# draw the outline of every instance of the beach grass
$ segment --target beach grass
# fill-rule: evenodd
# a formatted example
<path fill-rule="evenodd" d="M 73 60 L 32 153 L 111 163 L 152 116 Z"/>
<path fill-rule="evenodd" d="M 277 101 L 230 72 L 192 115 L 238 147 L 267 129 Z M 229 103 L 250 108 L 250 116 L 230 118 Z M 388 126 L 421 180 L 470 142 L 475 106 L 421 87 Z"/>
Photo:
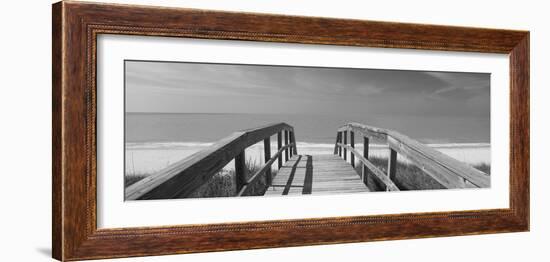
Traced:
<path fill-rule="evenodd" d="M 132 175 L 126 175 L 124 180 L 124 184 L 125 188 L 126 188 L 131 185 L 139 181 L 148 176 L 150 175 L 148 174 L 134 174 Z"/>
<path fill-rule="evenodd" d="M 235 171 L 231 170 L 222 169 L 207 182 L 190 195 L 188 198 L 199 198 L 222 197 L 236 196 Z M 248 195 L 263 195 L 267 189 L 265 175 L 253 184 L 249 185 Z M 246 162 L 247 179 L 251 177 L 256 172 L 261 168 L 261 165 L 249 158 Z M 129 175 L 125 176 L 125 187 L 129 186 L 152 174 L 136 174 L 134 175 Z"/>
<path fill-rule="evenodd" d="M 394 182 L 401 190 L 411 190 L 434 189 L 443 189 L 444 187 L 434 179 L 419 168 L 413 164 L 398 161 L 396 165 L 396 178 Z M 379 157 L 370 157 L 369 160 L 371 162 L 383 172 L 387 173 L 387 165 L 388 159 Z M 371 190 L 378 191 L 383 189 L 384 187 L 381 183 L 370 176 L 367 184 Z M 471 166 L 473 167 L 489 175 L 490 175 L 490 164 L 482 163 Z M 360 175 L 362 171 L 362 163 L 356 165 L 355 171 Z"/>
<path fill-rule="evenodd" d="M 491 168 L 490 164 L 485 163 L 481 163 L 479 164 L 473 165 L 473 167 L 489 175 L 491 174 Z"/>
<path fill-rule="evenodd" d="M 395 184 L 402 190 L 444 189 L 444 187 L 430 176 L 413 164 L 399 161 L 397 165 Z M 223 169 L 216 174 L 206 183 L 200 187 L 187 198 L 231 197 L 236 195 L 235 171 Z M 267 183 L 265 174 L 248 187 L 247 195 L 254 196 L 260 196 L 264 194 L 267 189 Z M 145 173 L 139 173 L 125 176 L 124 186 L 127 187 L 150 175 Z M 260 169 L 262 166 L 250 158 L 246 162 L 247 179 Z M 387 158 L 377 157 L 370 157 L 368 160 L 385 173 L 387 169 Z M 372 176 L 368 176 L 367 185 L 372 191 L 379 191 L 384 189 L 384 186 L 376 179 Z M 484 163 L 473 165 L 473 167 L 489 175 L 491 169 L 490 164 Z M 362 164 L 358 163 L 355 168 L 357 173 L 361 175 L 362 169 Z M 272 170 L 274 177 L 277 171 Z"/>

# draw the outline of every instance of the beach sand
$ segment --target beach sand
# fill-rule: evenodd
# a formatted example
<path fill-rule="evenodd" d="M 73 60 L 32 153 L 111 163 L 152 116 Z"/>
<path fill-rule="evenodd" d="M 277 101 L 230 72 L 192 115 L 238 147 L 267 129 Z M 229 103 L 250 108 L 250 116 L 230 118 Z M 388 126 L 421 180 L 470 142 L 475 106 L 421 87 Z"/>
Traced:
<path fill-rule="evenodd" d="M 184 142 L 176 142 L 174 143 L 165 142 L 161 143 L 129 143 L 126 145 L 125 172 L 127 176 L 131 176 L 135 175 L 144 176 L 152 174 L 212 145 L 212 143 Z M 429 144 L 427 145 L 453 158 L 471 165 L 484 164 L 490 164 L 491 160 L 490 145 L 483 143 L 474 143 L 470 144 Z M 327 154 L 333 154 L 334 150 L 334 144 L 306 143 L 297 142 L 298 154 L 308 154 L 312 155 Z M 246 156 L 247 160 L 259 165 L 264 162 L 263 142 L 253 145 L 246 149 Z M 369 148 L 369 156 L 386 158 L 388 154 L 388 149 L 387 145 L 371 145 Z M 276 143 L 271 143 L 272 155 L 276 152 L 277 147 Z M 232 160 L 224 169 L 229 170 L 234 169 Z M 410 161 L 399 155 L 398 160 L 406 163 Z M 355 148 L 361 152 L 363 151 L 362 144 L 358 144 Z M 276 167 L 275 163 L 272 167 Z"/>

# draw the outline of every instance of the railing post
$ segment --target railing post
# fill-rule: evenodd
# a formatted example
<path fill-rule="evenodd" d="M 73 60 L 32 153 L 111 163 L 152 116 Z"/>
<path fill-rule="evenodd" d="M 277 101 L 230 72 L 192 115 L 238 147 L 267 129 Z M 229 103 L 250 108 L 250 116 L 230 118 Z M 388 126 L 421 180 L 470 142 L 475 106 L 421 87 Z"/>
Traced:
<path fill-rule="evenodd" d="M 347 145 L 347 131 L 343 131 L 343 136 L 344 136 L 343 140 L 343 144 L 346 145 Z M 347 160 L 347 149 L 344 147 L 343 151 L 344 159 L 345 160 Z"/>
<path fill-rule="evenodd" d="M 350 131 L 350 144 L 352 148 L 355 148 L 354 136 L 354 132 L 352 131 Z M 356 168 L 355 167 L 355 156 L 353 152 L 350 152 L 350 159 L 352 167 Z"/>
<path fill-rule="evenodd" d="M 277 151 L 279 151 L 282 147 L 282 133 L 280 130 L 277 134 Z M 279 155 L 278 160 L 278 168 L 279 170 L 282 166 L 282 155 Z"/>
<path fill-rule="evenodd" d="M 237 194 L 239 193 L 242 188 L 246 183 L 247 179 L 246 174 L 246 169 L 245 150 L 243 150 L 240 154 L 236 156 L 234 160 L 235 164 L 235 178 L 236 190 Z"/>
<path fill-rule="evenodd" d="M 390 180 L 394 181 L 396 173 L 397 156 L 397 152 L 394 149 L 390 148 L 389 151 L 388 165 L 387 170 L 387 174 L 390 179 Z"/>
<path fill-rule="evenodd" d="M 369 158 L 369 138 L 367 137 L 363 137 L 363 145 L 364 149 L 363 152 L 363 157 L 368 160 Z M 368 179 L 367 174 L 368 176 L 368 170 L 365 164 L 363 164 L 362 175 L 363 182 L 368 186 Z"/>
<path fill-rule="evenodd" d="M 293 134 L 293 132 L 291 131 L 289 131 L 289 144 L 292 144 L 293 142 L 292 138 Z M 293 155 L 293 151 L 291 146 L 289 152 L 289 156 L 291 159 Z"/>
<path fill-rule="evenodd" d="M 271 137 L 269 137 L 265 139 L 264 140 L 264 160 L 266 164 L 271 158 L 270 138 Z M 272 180 L 271 165 L 266 171 L 265 173 L 266 177 L 266 185 L 269 186 L 272 184 Z"/>
<path fill-rule="evenodd" d="M 298 154 L 297 149 L 295 134 L 294 130 L 293 132 L 292 130 L 292 137 L 291 135 L 293 145 L 291 148 L 292 151 L 293 149 L 293 155 L 297 155 Z"/>
<path fill-rule="evenodd" d="M 334 150 L 334 155 L 337 155 L 339 151 L 338 152 L 339 147 L 338 144 L 340 141 L 340 136 L 341 136 L 340 132 L 337 132 L 336 140 Z"/>
<path fill-rule="evenodd" d="M 290 131 L 286 130 L 284 131 L 285 145 L 286 147 L 289 143 L 289 132 Z M 285 153 L 285 162 L 289 160 L 289 156 L 288 147 L 284 149 Z"/>
<path fill-rule="evenodd" d="M 338 146 L 338 153 L 339 157 L 342 157 L 342 147 L 340 146 Z M 343 142 L 342 139 L 343 132 L 339 132 L 339 139 L 338 143 L 342 143 Z"/>

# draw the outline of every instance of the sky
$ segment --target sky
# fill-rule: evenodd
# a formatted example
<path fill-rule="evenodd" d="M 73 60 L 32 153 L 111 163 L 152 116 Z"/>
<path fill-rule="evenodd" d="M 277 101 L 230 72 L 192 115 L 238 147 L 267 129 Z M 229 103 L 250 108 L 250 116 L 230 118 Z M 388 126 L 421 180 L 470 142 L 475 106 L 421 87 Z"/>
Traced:
<path fill-rule="evenodd" d="M 488 140 L 490 116 L 490 74 L 478 73 L 443 72 L 310 67 L 221 64 L 169 62 L 125 61 L 126 112 L 216 113 L 290 114 L 300 112 L 298 114 L 356 118 L 365 115 L 388 120 L 383 124 L 393 127 L 409 126 L 421 123 L 428 126 L 443 123 L 452 123 L 477 134 L 483 140 Z"/>

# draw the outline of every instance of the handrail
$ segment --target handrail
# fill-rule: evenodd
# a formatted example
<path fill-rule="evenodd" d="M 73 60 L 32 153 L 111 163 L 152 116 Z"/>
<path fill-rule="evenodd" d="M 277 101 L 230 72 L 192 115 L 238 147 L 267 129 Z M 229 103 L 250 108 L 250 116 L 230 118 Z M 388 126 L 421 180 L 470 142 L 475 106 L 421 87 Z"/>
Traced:
<path fill-rule="evenodd" d="M 278 150 L 278 152 L 272 157 L 257 171 L 256 171 L 254 175 L 247 180 L 244 184 L 242 188 L 237 194 L 237 196 L 244 196 L 247 192 L 249 188 L 249 186 L 255 182 L 258 179 L 265 173 L 269 170 L 271 169 L 271 165 L 272 165 L 274 161 L 282 157 L 282 153 L 288 148 L 295 145 L 295 143 L 291 143 L 286 145 Z"/>
<path fill-rule="evenodd" d="M 391 179 L 383 172 L 379 169 L 371 162 L 361 155 L 360 154 L 357 150 L 350 146 L 344 144 L 338 143 L 338 145 L 347 148 L 350 152 L 351 153 L 355 155 L 359 161 L 360 161 L 376 176 L 378 180 L 385 184 L 387 192 L 388 191 L 400 191 L 399 189 Z M 365 174 L 366 173 L 361 174 L 364 176 Z M 365 178 L 363 178 L 363 181 L 365 181 Z"/>
<path fill-rule="evenodd" d="M 162 170 L 131 185 L 125 191 L 125 200 L 149 199 L 186 198 L 206 182 L 232 160 L 235 159 L 235 168 L 237 188 L 237 192 L 240 192 L 242 187 L 247 185 L 250 181 L 246 176 L 245 156 L 244 152 L 246 148 L 263 140 L 266 157 L 266 165 L 260 169 L 267 173 L 265 166 L 270 165 L 285 152 L 286 160 L 293 155 L 297 154 L 294 131 L 293 127 L 285 123 L 277 123 L 255 128 L 236 132 L 220 140 L 209 147 L 171 165 Z M 279 151 L 273 158 L 267 157 L 270 153 L 270 137 L 277 133 Z M 285 147 L 282 146 L 283 132 L 285 136 Z M 279 169 L 282 164 L 279 160 Z"/>
<path fill-rule="evenodd" d="M 357 156 L 360 156 L 359 152 L 353 149 L 353 145 L 347 147 L 345 140 L 348 130 L 352 136 L 356 132 L 362 134 L 364 138 L 374 137 L 388 143 L 390 150 L 390 157 L 388 163 L 388 178 L 393 179 L 395 175 L 395 165 L 397 153 L 404 155 L 430 176 L 447 188 L 481 187 L 485 188 L 490 186 L 490 177 L 482 172 L 466 164 L 448 156 L 423 144 L 396 131 L 374 127 L 358 123 L 348 123 L 338 129 L 337 136 L 337 141 L 335 145 L 335 153 L 341 154 L 341 148 L 347 149 Z M 341 143 L 343 133 L 344 137 L 344 144 Z M 366 140 L 366 146 L 368 146 L 368 140 Z"/>

